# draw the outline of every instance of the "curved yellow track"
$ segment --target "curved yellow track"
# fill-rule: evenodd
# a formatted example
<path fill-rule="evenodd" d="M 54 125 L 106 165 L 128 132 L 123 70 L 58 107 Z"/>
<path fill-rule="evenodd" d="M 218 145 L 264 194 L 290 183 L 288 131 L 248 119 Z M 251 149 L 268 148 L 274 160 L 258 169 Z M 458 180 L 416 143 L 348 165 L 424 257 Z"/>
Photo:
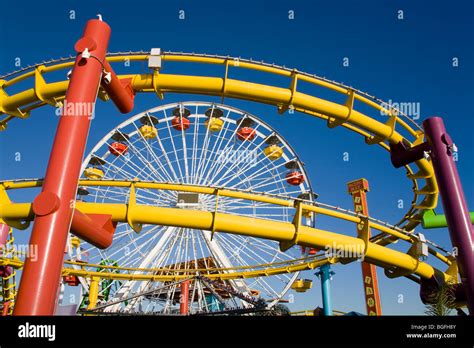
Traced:
<path fill-rule="evenodd" d="M 403 140 L 406 144 L 415 145 L 423 141 L 424 134 L 421 130 L 396 110 L 388 109 L 378 100 L 352 88 L 335 82 L 294 70 L 258 62 L 244 60 L 236 58 L 177 53 L 166 53 L 161 56 L 166 68 L 166 62 L 188 62 L 200 64 L 213 64 L 222 66 L 224 70 L 222 77 L 165 74 L 161 71 L 155 70 L 147 74 L 131 74 L 118 76 L 121 78 L 130 78 L 135 92 L 155 92 L 161 97 L 166 93 L 189 93 L 236 98 L 274 105 L 282 112 L 291 109 L 327 120 L 329 128 L 341 126 L 363 135 L 368 144 L 377 144 L 388 150 L 388 143 L 397 143 Z M 31 110 L 47 104 L 55 106 L 63 100 L 69 81 L 46 82 L 44 76 L 48 73 L 71 68 L 74 62 L 66 61 L 58 63 L 54 62 L 25 69 L 18 74 L 9 75 L 10 80 L 0 80 L 0 114 L 8 115 L 0 121 L 0 129 L 5 129 L 8 122 L 14 118 L 27 118 Z M 401 219 L 398 225 L 409 231 L 413 229 L 420 223 L 423 211 L 437 207 L 438 189 L 431 163 L 424 159 L 414 162 L 415 170 L 407 166 L 407 176 L 413 183 L 414 196 L 410 209 Z M 228 74 L 231 69 L 248 69 L 286 77 L 289 87 L 279 87 L 228 78 Z M 344 105 L 300 92 L 297 84 L 302 82 L 312 84 L 345 95 L 347 99 Z M 144 53 L 116 55 L 108 57 L 109 62 L 114 63 L 129 61 L 147 61 L 148 55 Z M 379 121 L 356 110 L 355 102 L 360 102 L 371 107 L 377 115 L 383 112 L 388 115 L 385 122 Z M 9 95 L 7 91 L 21 82 L 29 82 L 31 87 L 15 94 Z M 99 94 L 105 101 L 107 97 L 102 90 Z M 391 238 L 382 242 L 387 244 L 397 239 Z M 418 183 L 419 178 L 426 182 L 422 187 Z"/>
<path fill-rule="evenodd" d="M 347 213 L 301 201 L 233 190 L 208 187 L 174 184 L 147 182 L 92 180 L 80 180 L 79 186 L 109 186 L 129 188 L 140 188 L 198 193 L 232 198 L 267 203 L 281 206 L 294 207 L 295 215 L 292 223 L 238 216 L 214 211 L 201 211 L 140 205 L 133 201 L 121 203 L 95 203 L 77 202 L 76 208 L 84 213 L 96 213 L 111 214 L 114 221 L 135 224 L 143 224 L 166 225 L 250 236 L 278 241 L 282 247 L 288 247 L 295 244 L 325 250 L 330 246 L 337 246 L 337 253 L 347 254 L 362 251 L 366 261 L 385 268 L 388 276 L 395 277 L 415 274 L 423 278 L 430 278 L 436 273 L 447 278 L 449 275 L 420 260 L 417 246 L 420 242 L 417 236 L 399 228 L 378 223 L 368 217 Z M 306 211 L 364 225 L 368 229 L 374 229 L 408 243 L 409 252 L 405 253 L 390 249 L 378 240 L 369 241 L 363 233 L 357 238 L 325 230 L 302 226 L 301 217 Z M 25 227 L 34 217 L 30 203 L 12 203 L 6 194 L 7 190 L 42 186 L 42 181 L 34 181 L 0 182 L 0 222 L 5 222 L 13 226 Z M 326 258 L 267 269 L 261 265 L 250 270 L 242 269 L 224 273 L 210 274 L 211 277 L 222 279 L 253 277 L 314 268 L 326 262 L 351 262 L 355 260 L 335 256 L 330 259 Z M 135 268 L 133 273 L 121 268 L 122 272 L 94 272 L 90 268 L 94 266 L 81 264 L 81 269 L 65 268 L 65 274 L 73 274 L 85 277 L 100 276 L 104 278 L 142 280 L 179 280 L 190 276 L 185 274 L 166 274 L 166 270 L 162 269 L 152 274 L 146 274 Z M 430 253 L 448 266 L 452 266 L 452 258 L 430 248 Z M 21 261 L 12 259 L 1 259 L 0 263 L 21 267 Z"/>

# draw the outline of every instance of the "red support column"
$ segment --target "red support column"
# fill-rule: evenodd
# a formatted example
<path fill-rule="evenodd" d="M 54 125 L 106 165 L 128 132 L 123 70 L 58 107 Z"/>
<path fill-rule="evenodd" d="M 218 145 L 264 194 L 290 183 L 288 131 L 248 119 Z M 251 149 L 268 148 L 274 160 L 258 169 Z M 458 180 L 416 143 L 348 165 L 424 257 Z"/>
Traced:
<path fill-rule="evenodd" d="M 37 247 L 37 254 L 35 258 L 27 257 L 22 275 L 17 301 L 13 315 L 54 315 L 57 302 L 57 290 L 59 286 L 65 247 L 70 226 L 82 159 L 96 99 L 102 76 L 102 66 L 106 53 L 111 30 L 107 24 L 100 20 L 89 20 L 86 25 L 83 36 L 74 46 L 78 53 L 71 77 L 54 141 L 42 191 L 33 202 L 33 210 L 36 215 L 30 241 L 30 247 Z"/>
<path fill-rule="evenodd" d="M 187 315 L 189 310 L 189 280 L 184 280 L 181 284 L 180 304 L 180 314 L 185 315 Z"/>

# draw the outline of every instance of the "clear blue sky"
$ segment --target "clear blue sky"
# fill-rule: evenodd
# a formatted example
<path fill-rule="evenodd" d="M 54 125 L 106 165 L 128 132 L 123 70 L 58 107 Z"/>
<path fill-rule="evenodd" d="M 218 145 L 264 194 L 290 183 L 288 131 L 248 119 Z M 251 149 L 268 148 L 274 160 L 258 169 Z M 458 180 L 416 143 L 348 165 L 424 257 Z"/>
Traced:
<path fill-rule="evenodd" d="M 230 55 L 272 62 L 341 81 L 385 100 L 421 103 L 421 120 L 433 115 L 443 116 L 448 130 L 460 150 L 458 167 L 471 211 L 474 197 L 472 154 L 473 150 L 472 129 L 474 125 L 470 103 L 474 98 L 473 23 L 474 3 L 470 1 L 445 2 L 388 0 L 369 1 L 171 1 L 61 1 L 54 5 L 49 1 L 8 1 L 8 10 L 0 13 L 0 74 L 15 70 L 15 58 L 20 58 L 22 66 L 73 53 L 73 45 L 81 33 L 86 20 L 100 12 L 113 29 L 109 51 L 148 50 L 152 47 L 160 47 L 165 50 Z M 273 107 L 235 100 L 226 100 L 227 104 L 239 107 L 262 118 L 278 130 L 293 146 L 305 163 L 314 187 L 324 202 L 352 209 L 351 197 L 346 193 L 346 182 L 363 176 L 370 181 L 369 210 L 374 217 L 396 223 L 405 211 L 397 208 L 398 200 L 403 199 L 406 206 L 411 200 L 411 184 L 405 177 L 403 169 L 396 170 L 391 166 L 387 153 L 375 146 L 366 146 L 361 137 L 341 129 L 329 130 L 322 121 L 301 115 L 279 116 Z M 43 176 L 57 121 L 52 108 L 45 108 L 33 112 L 29 120 L 13 120 L 8 131 L 0 135 L 0 178 L 27 178 Z M 384 314 L 423 314 L 424 307 L 419 299 L 417 285 L 405 279 L 389 280 L 378 270 Z M 359 263 L 334 267 L 333 294 L 334 309 L 365 311 Z M 107 132 L 127 117 L 116 112 L 112 104 L 99 104 L 89 139 L 88 150 Z M 293 308 L 306 309 L 322 304 L 317 280 L 311 292 L 297 296 Z M 451 246 L 446 229 L 425 231 L 428 238 L 444 246 Z M 152 95 L 139 95 L 136 100 L 136 112 L 162 103 Z M 318 226 L 350 234 L 354 232 L 335 222 L 323 220 Z M 207 97 L 167 95 L 164 103 L 180 100 L 217 100 Z M 178 20 L 178 10 L 185 10 L 186 20 Z M 203 74 L 192 66 L 183 73 Z M 453 56 L 459 58 L 459 67 L 452 67 Z M 294 10 L 295 20 L 288 20 L 288 10 Z M 350 67 L 343 67 L 343 57 L 349 57 Z M 15 152 L 21 152 L 22 161 L 14 161 Z M 343 152 L 349 152 L 350 161 L 343 162 Z M 403 11 L 404 19 L 398 20 L 398 9 Z M 71 9 L 75 12 L 75 20 L 69 18 Z M 404 303 L 398 303 L 399 294 L 404 296 Z"/>

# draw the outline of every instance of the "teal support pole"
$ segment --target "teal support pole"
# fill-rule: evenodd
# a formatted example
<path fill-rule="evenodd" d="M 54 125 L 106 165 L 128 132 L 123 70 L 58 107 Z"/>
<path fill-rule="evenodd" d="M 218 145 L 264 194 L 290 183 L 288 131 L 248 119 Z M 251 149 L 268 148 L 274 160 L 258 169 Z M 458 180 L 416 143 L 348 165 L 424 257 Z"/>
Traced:
<path fill-rule="evenodd" d="M 333 312 L 332 308 L 331 293 L 331 289 L 330 284 L 331 278 L 335 273 L 330 270 L 330 264 L 325 264 L 320 267 L 320 271 L 315 274 L 321 279 L 321 287 L 323 306 L 323 311 L 325 316 L 332 316 Z"/>

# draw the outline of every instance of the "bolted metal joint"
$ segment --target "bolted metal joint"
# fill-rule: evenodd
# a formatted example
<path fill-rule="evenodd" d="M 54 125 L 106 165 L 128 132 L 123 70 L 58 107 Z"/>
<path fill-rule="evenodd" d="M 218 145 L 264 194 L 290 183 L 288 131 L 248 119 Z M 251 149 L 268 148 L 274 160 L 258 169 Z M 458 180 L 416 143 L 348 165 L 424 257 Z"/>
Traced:
<path fill-rule="evenodd" d="M 38 216 L 43 216 L 51 214 L 58 210 L 60 203 L 60 199 L 55 193 L 47 191 L 43 191 L 36 197 L 32 204 L 33 212 Z"/>
<path fill-rule="evenodd" d="M 390 156 L 392 164 L 395 168 L 399 168 L 421 159 L 425 158 L 425 159 L 429 158 L 430 151 L 431 151 L 429 143 L 427 142 L 422 143 L 413 147 L 409 147 L 409 145 L 402 142 L 395 144 L 390 144 Z"/>

